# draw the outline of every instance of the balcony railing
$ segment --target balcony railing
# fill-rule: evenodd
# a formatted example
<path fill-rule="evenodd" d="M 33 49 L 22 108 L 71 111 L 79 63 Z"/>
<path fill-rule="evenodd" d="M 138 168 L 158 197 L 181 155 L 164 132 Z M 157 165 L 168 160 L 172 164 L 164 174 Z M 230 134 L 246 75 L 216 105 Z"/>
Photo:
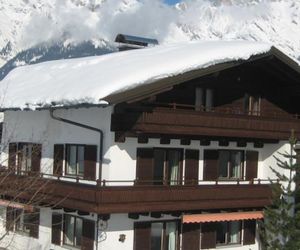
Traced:
<path fill-rule="evenodd" d="M 43 174 L 43 178 L 30 176 L 35 183 L 30 189 L 26 189 L 17 193 L 7 190 L 6 197 L 11 197 L 18 194 L 18 199 L 35 201 L 38 196 L 42 204 L 47 205 L 63 207 L 88 212 L 94 212 L 99 214 L 116 213 L 168 212 L 173 211 L 182 211 L 215 209 L 240 208 L 250 208 L 263 207 L 270 204 L 271 190 L 268 180 L 256 180 L 252 182 L 244 181 L 216 181 L 212 182 L 198 181 L 198 185 L 133 185 L 134 181 L 123 180 L 113 181 L 98 181 L 72 180 L 66 181 L 69 177 L 60 177 Z M 0 189 L 4 190 L 16 185 L 29 185 L 28 180 L 29 176 L 23 175 L 15 175 L 11 174 L 4 177 L 6 182 L 0 181 Z"/>
<path fill-rule="evenodd" d="M 300 124 L 299 115 L 292 115 L 288 113 L 264 110 L 263 112 L 255 113 L 246 112 L 238 108 L 213 108 L 209 110 L 201 109 L 196 111 L 194 106 L 189 105 L 167 104 L 161 104 L 151 107 L 147 106 L 131 107 L 126 108 L 126 111 L 112 114 L 112 131 L 134 134 L 157 135 L 191 137 L 202 137 L 200 136 L 217 137 L 246 138 L 253 139 L 286 140 L 290 135 L 291 130 L 294 130 L 296 134 L 300 131 Z"/>

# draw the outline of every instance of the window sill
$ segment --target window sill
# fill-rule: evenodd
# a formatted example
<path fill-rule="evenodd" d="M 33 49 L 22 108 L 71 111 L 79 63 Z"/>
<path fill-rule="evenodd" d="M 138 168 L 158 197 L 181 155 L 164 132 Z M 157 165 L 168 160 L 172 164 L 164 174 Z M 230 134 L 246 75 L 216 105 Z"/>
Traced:
<path fill-rule="evenodd" d="M 216 245 L 216 249 L 221 249 L 236 248 L 234 247 L 238 248 L 242 247 L 242 244 L 240 243 L 236 243 L 232 244 L 228 244 L 224 245 L 226 244 L 222 245 Z"/>
<path fill-rule="evenodd" d="M 81 246 L 79 246 L 77 247 L 66 244 L 62 244 L 61 247 L 66 249 L 75 250 L 81 249 Z"/>

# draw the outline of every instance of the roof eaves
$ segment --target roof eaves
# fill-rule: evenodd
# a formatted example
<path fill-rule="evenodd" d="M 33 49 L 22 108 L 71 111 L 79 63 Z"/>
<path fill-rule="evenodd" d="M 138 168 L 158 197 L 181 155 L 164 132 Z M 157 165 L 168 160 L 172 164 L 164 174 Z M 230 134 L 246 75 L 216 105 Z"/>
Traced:
<path fill-rule="evenodd" d="M 251 57 L 247 60 L 243 60 L 231 61 L 223 63 L 216 64 L 208 67 L 194 70 L 190 71 L 177 75 L 158 80 L 153 82 L 130 89 L 118 93 L 114 93 L 103 98 L 106 101 L 111 104 L 115 104 L 123 102 L 130 102 L 138 100 L 143 99 L 152 95 L 163 92 L 170 89 L 174 86 L 187 81 L 203 76 L 207 75 L 227 69 L 252 61 L 254 61 L 262 58 L 266 58 L 272 56 L 272 52 L 270 51 L 265 53 L 257 55 Z"/>

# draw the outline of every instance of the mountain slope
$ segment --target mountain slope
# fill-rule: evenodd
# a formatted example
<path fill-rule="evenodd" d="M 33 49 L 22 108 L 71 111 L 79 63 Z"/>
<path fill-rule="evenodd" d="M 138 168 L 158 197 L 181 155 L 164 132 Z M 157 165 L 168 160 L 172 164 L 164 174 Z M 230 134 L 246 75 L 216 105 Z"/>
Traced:
<path fill-rule="evenodd" d="M 70 57 L 68 53 L 57 54 L 51 57 L 51 51 L 68 51 L 69 46 L 73 48 L 71 54 L 78 56 L 93 55 L 93 51 L 102 48 L 107 52 L 111 50 L 114 37 L 119 33 L 125 33 L 135 35 L 157 38 L 160 43 L 169 43 L 178 41 L 199 40 L 240 40 L 263 41 L 273 44 L 289 55 L 300 60 L 300 1 L 288 0 L 187 0 L 175 6 L 170 6 L 163 4 L 162 0 L 55 0 L 0 0 L 0 66 L 9 61 L 9 66 L 5 65 L 5 72 L 14 64 L 34 63 L 40 61 Z M 75 52 L 77 46 L 84 43 L 89 43 L 88 52 Z M 53 45 L 57 50 L 47 50 Z M 90 49 L 92 44 L 95 49 Z M 37 56 L 40 60 L 34 60 Z"/>

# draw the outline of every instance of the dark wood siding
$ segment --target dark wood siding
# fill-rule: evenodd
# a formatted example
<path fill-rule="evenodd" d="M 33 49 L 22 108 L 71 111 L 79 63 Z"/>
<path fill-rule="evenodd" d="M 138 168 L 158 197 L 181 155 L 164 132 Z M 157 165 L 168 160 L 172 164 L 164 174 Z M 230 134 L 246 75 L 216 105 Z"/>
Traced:
<path fill-rule="evenodd" d="M 257 178 L 257 174 L 258 160 L 258 152 L 256 151 L 246 151 L 246 180 L 254 180 L 252 179 Z"/>
<path fill-rule="evenodd" d="M 56 175 L 62 175 L 63 168 L 64 152 L 64 145 L 62 144 L 55 144 L 54 147 L 54 156 L 53 163 L 53 174 Z"/>
<path fill-rule="evenodd" d="M 134 226 L 134 250 L 150 250 L 151 248 L 151 224 L 147 222 L 143 222 L 145 223 L 135 223 Z"/>
<path fill-rule="evenodd" d="M 204 170 L 203 177 L 204 175 L 204 180 L 216 180 L 218 177 L 218 158 L 219 154 L 217 150 L 204 150 Z"/>
<path fill-rule="evenodd" d="M 188 185 L 197 185 L 198 181 L 199 163 L 199 150 L 186 150 L 185 153 L 185 184 Z"/>
<path fill-rule="evenodd" d="M 194 223 L 191 223 L 187 224 L 183 224 L 182 231 L 182 250 L 199 250 L 200 244 L 200 224 Z"/>
<path fill-rule="evenodd" d="M 255 244 L 255 240 L 256 226 L 256 220 L 245 220 L 244 223 L 244 234 L 243 245 L 246 245 Z"/>
<path fill-rule="evenodd" d="M 17 144 L 15 143 L 10 143 L 9 146 L 9 151 L 8 166 L 11 171 L 15 171 L 16 169 L 16 162 L 17 148 Z"/>
<path fill-rule="evenodd" d="M 31 169 L 32 171 L 37 173 L 40 172 L 41 158 L 42 149 L 42 145 L 40 144 L 33 144 L 32 147 L 32 152 L 31 159 L 32 165 L 32 169 Z"/>
<path fill-rule="evenodd" d="M 97 146 L 95 145 L 86 145 L 85 147 L 84 156 L 85 160 L 84 161 L 84 179 L 96 180 L 96 171 L 97 153 Z"/>
<path fill-rule="evenodd" d="M 154 177 L 153 154 L 153 149 L 151 148 L 138 148 L 137 151 L 137 157 L 136 172 L 136 176 L 137 184 L 141 185 L 146 184 L 151 184 Z"/>
<path fill-rule="evenodd" d="M 95 232 L 95 222 L 90 220 L 83 220 L 82 238 L 81 245 L 81 249 L 84 250 L 93 250 L 94 246 Z"/>
<path fill-rule="evenodd" d="M 53 213 L 52 216 L 52 235 L 51 237 L 52 241 L 51 241 L 52 243 L 57 245 L 61 245 L 61 238 L 62 226 L 63 218 L 62 214 Z"/>
<path fill-rule="evenodd" d="M 216 247 L 216 223 L 202 223 L 201 226 L 201 231 L 202 235 L 201 240 L 201 249 L 205 249 L 214 248 Z"/>

